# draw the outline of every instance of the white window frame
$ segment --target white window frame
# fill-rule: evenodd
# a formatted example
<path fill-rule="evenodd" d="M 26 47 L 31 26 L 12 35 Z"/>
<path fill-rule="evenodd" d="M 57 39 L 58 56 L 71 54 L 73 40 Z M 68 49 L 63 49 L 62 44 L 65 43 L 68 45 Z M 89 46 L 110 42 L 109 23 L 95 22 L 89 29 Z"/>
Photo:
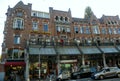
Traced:
<path fill-rule="evenodd" d="M 24 27 L 24 22 L 23 18 L 15 18 L 13 22 L 13 28 L 16 29 L 23 29 Z M 21 23 L 18 23 L 19 22 Z M 19 25 L 20 25 L 20 26 L 19 27 Z"/>
<path fill-rule="evenodd" d="M 93 26 L 92 28 L 93 34 L 100 34 L 99 26 Z"/>
<path fill-rule="evenodd" d="M 14 44 L 20 44 L 20 35 L 15 35 L 14 38 Z"/>
<path fill-rule="evenodd" d="M 32 30 L 38 30 L 38 22 L 34 21 L 32 23 Z"/>

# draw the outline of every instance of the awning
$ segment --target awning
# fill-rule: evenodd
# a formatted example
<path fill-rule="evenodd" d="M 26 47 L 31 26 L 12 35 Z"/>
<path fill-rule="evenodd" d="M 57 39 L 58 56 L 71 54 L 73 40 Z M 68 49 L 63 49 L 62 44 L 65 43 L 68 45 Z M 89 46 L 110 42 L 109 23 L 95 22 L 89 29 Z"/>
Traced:
<path fill-rule="evenodd" d="M 60 60 L 60 63 L 70 63 L 77 62 L 77 60 Z"/>
<path fill-rule="evenodd" d="M 63 55 L 61 54 L 66 55 L 76 55 L 81 54 L 78 49 L 77 47 L 73 46 L 65 46 L 63 47 L 57 47 L 57 51 L 59 55 L 60 54 Z"/>
<path fill-rule="evenodd" d="M 52 47 L 40 48 L 34 47 L 30 47 L 29 50 L 29 54 L 38 55 L 38 54 L 43 55 L 55 55 L 56 53 L 54 48 Z"/>
<path fill-rule="evenodd" d="M 120 50 L 120 46 L 115 46 L 119 49 L 117 50 Z"/>
<path fill-rule="evenodd" d="M 6 61 L 5 66 L 25 66 L 27 64 L 24 62 L 7 62 Z"/>
<path fill-rule="evenodd" d="M 108 54 L 115 53 L 119 53 L 119 51 L 113 46 L 101 46 L 100 48 L 104 53 Z"/>
<path fill-rule="evenodd" d="M 80 48 L 84 55 L 85 54 L 101 54 L 100 50 L 96 47 L 94 46 L 90 46 L 92 47 L 88 46 L 90 47 L 86 46 L 84 47 L 80 47 Z"/>

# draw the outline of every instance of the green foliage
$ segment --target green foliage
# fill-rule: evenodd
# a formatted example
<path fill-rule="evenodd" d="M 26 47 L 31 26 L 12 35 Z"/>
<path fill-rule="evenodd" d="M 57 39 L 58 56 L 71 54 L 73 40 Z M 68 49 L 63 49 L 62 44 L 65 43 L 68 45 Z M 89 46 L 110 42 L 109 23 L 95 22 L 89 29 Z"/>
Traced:
<path fill-rule="evenodd" d="M 88 7 L 90 6 L 86 7 L 85 11 L 84 18 L 89 19 L 92 15 L 93 13 L 90 7 Z"/>

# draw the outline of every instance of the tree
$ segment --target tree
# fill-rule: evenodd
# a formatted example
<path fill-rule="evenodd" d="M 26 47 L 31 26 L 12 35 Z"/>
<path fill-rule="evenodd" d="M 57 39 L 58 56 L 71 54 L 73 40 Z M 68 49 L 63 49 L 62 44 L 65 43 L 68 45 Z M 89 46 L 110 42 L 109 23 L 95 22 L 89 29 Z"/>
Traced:
<path fill-rule="evenodd" d="M 86 7 L 84 17 L 85 19 L 89 19 L 92 15 L 93 13 L 90 7 L 88 7 L 90 6 Z"/>

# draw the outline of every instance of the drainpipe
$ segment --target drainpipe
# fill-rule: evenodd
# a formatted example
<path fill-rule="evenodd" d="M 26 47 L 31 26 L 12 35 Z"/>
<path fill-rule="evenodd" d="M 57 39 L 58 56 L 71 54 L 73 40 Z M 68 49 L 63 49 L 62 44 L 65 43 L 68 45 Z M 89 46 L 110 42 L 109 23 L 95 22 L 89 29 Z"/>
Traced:
<path fill-rule="evenodd" d="M 82 54 L 82 65 L 84 66 L 85 65 L 85 61 L 84 54 Z"/>
<path fill-rule="evenodd" d="M 105 55 L 104 53 L 102 54 L 103 58 L 103 62 L 104 68 L 107 67 Z"/>
<path fill-rule="evenodd" d="M 40 56 L 40 51 L 41 47 L 39 50 L 39 81 L 40 81 L 40 77 L 41 79 L 40 75 L 41 77 L 40 65 L 41 67 Z"/>
<path fill-rule="evenodd" d="M 60 58 L 58 57 L 60 57 L 58 53 L 57 57 L 57 61 L 59 62 L 57 62 L 58 74 L 58 76 L 61 70 L 60 65 Z"/>
<path fill-rule="evenodd" d="M 25 56 L 26 60 L 25 58 L 26 64 L 26 68 L 25 77 L 25 81 L 30 81 L 29 76 L 29 56 L 26 48 L 25 50 L 26 58 Z"/>

